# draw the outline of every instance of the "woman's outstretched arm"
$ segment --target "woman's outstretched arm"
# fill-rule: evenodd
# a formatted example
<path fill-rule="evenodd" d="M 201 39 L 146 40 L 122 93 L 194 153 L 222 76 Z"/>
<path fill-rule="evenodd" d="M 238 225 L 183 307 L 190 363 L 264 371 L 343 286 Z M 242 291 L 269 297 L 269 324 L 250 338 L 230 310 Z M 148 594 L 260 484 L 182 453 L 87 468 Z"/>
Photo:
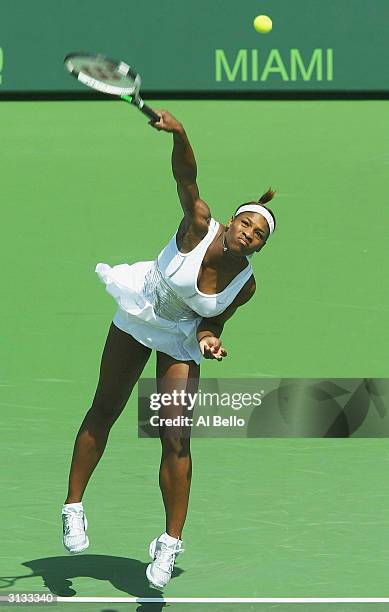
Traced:
<path fill-rule="evenodd" d="M 161 110 L 157 111 L 161 118 L 159 122 L 149 122 L 156 130 L 169 132 L 173 134 L 172 166 L 173 175 L 177 183 L 177 191 L 185 216 L 192 226 L 194 225 L 199 229 L 207 231 L 211 215 L 208 205 L 200 198 L 199 191 L 197 184 L 197 166 L 194 153 L 183 125 L 167 111 Z"/>

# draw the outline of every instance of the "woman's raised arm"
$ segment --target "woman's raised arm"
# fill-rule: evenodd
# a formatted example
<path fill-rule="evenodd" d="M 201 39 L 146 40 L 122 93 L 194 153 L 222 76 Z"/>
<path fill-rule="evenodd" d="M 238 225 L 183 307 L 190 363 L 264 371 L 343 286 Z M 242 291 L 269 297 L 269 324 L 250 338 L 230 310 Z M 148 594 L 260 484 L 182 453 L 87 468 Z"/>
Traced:
<path fill-rule="evenodd" d="M 151 126 L 160 131 L 165 131 L 173 134 L 172 167 L 173 175 L 177 183 L 177 191 L 184 214 L 192 226 L 207 231 L 211 213 L 207 204 L 200 198 L 199 191 L 197 184 L 197 166 L 194 154 L 190 143 L 184 128 L 180 122 L 168 112 L 163 110 L 157 111 L 161 118 L 159 122 L 150 122 Z"/>

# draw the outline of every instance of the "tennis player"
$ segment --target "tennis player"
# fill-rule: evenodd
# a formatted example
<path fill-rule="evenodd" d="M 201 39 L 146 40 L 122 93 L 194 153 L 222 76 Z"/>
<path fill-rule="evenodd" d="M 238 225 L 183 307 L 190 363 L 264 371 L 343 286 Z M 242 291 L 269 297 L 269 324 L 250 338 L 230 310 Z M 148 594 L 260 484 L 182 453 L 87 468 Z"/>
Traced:
<path fill-rule="evenodd" d="M 75 442 L 70 472 L 68 493 L 62 509 L 64 547 L 71 553 L 79 553 L 88 548 L 87 524 L 82 499 L 87 484 L 104 451 L 111 427 L 121 413 L 154 348 L 157 352 L 156 369 L 158 393 L 171 393 L 175 390 L 193 392 L 198 388 L 200 363 L 203 358 L 221 361 L 228 355 L 220 340 L 224 324 L 238 308 L 250 300 L 255 291 L 255 281 L 249 258 L 262 249 L 275 228 L 274 214 L 265 205 L 275 194 L 270 188 L 257 202 L 249 202 L 239 206 L 226 227 L 215 220 L 206 202 L 200 198 L 197 182 L 197 169 L 194 154 L 182 124 L 166 111 L 159 109 L 160 121 L 150 124 L 155 130 L 173 133 L 172 169 L 184 215 L 174 236 L 154 261 L 118 265 L 113 267 L 100 263 L 95 270 L 119 306 L 111 324 L 102 357 L 99 381 L 92 405 L 82 423 Z M 192 470 L 190 447 L 190 432 L 159 427 L 162 450 L 159 479 L 166 516 L 166 531 L 150 543 L 149 552 L 152 560 L 145 573 L 151 585 L 161 589 L 170 581 L 176 556 L 182 551 L 182 532 L 187 512 Z"/>

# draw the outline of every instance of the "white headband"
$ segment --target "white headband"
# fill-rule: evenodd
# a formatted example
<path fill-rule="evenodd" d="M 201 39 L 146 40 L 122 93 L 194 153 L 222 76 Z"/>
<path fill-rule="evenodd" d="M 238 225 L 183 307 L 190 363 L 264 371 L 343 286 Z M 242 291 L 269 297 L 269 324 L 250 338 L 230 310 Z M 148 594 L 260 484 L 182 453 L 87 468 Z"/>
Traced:
<path fill-rule="evenodd" d="M 273 233 L 274 229 L 274 220 L 269 210 L 264 207 L 260 205 L 254 204 L 250 204 L 248 205 L 244 205 L 239 208 L 235 214 L 234 218 L 238 215 L 244 212 L 253 212 L 261 214 L 266 220 L 268 224 L 269 228 L 269 237 Z"/>

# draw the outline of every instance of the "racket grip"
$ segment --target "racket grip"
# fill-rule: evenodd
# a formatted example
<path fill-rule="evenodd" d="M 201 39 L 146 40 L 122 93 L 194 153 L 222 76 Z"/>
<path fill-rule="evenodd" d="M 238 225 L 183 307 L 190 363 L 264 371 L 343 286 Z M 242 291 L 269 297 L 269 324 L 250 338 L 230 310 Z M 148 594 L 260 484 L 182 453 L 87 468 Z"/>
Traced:
<path fill-rule="evenodd" d="M 121 99 L 138 107 L 138 109 L 152 120 L 152 121 L 157 122 L 160 120 L 160 116 L 155 113 L 150 107 L 146 105 L 139 95 L 135 96 L 121 95 Z"/>
<path fill-rule="evenodd" d="M 150 107 L 145 104 L 143 104 L 140 108 L 141 112 L 143 113 L 151 119 L 152 121 L 157 122 L 160 120 L 160 116 L 155 113 Z"/>

